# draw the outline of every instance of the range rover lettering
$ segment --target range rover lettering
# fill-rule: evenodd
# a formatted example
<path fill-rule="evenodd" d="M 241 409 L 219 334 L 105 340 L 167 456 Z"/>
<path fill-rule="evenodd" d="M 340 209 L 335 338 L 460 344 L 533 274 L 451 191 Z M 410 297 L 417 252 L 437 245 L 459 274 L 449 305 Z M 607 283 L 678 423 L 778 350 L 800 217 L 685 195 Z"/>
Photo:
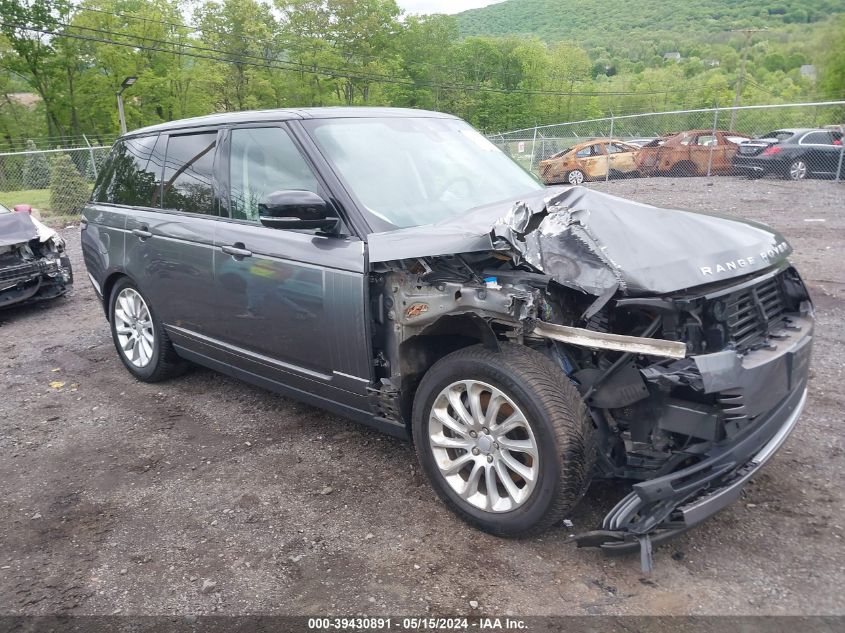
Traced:
<path fill-rule="evenodd" d="M 329 108 L 220 114 L 134 130 L 117 141 L 84 211 L 82 243 L 89 276 L 102 301 L 119 357 L 131 373 L 143 382 L 170 378 L 194 362 L 412 440 L 424 470 L 440 498 L 466 522 L 499 536 L 534 535 L 562 520 L 596 479 L 614 479 L 627 494 L 607 515 L 599 529 L 575 536 L 578 544 L 619 551 L 642 548 L 691 528 L 739 497 L 741 488 L 786 440 L 804 405 L 813 331 L 813 306 L 783 237 L 764 225 L 724 216 L 658 208 L 575 186 L 546 188 L 466 123 L 450 115 L 412 110 L 369 108 Z"/>

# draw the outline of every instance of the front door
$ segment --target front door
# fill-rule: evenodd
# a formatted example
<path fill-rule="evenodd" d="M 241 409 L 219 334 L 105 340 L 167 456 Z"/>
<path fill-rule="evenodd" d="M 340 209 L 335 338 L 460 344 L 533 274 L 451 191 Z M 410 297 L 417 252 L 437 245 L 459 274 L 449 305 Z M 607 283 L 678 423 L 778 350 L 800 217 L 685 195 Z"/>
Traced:
<path fill-rule="evenodd" d="M 370 377 L 369 346 L 365 307 L 365 267 L 363 242 L 354 236 L 326 236 L 314 231 L 282 230 L 265 227 L 259 222 L 258 205 L 269 193 L 282 190 L 308 190 L 329 199 L 326 189 L 284 126 L 248 127 L 230 129 L 227 140 L 228 218 L 219 220 L 215 238 L 215 286 L 217 318 L 214 335 L 234 366 L 290 387 L 364 408 Z"/>

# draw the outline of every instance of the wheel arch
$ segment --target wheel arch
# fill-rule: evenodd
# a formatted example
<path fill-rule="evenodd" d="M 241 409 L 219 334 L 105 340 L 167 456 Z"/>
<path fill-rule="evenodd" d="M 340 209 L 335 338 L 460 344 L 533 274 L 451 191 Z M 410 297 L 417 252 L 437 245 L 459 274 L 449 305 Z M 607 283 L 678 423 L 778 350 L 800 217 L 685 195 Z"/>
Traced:
<path fill-rule="evenodd" d="M 110 317 L 109 312 L 109 307 L 111 292 L 115 285 L 120 279 L 125 277 L 131 279 L 124 271 L 118 270 L 112 272 L 107 276 L 102 285 L 102 304 L 105 315 L 107 319 Z"/>
<path fill-rule="evenodd" d="M 437 361 L 449 354 L 460 349 L 480 344 L 493 351 L 501 350 L 498 336 L 489 322 L 476 314 L 468 313 L 457 315 L 445 315 L 417 334 L 399 344 L 398 357 L 401 377 L 400 406 L 403 421 L 408 432 L 408 436 L 412 438 L 411 414 L 417 387 L 425 374 Z"/>

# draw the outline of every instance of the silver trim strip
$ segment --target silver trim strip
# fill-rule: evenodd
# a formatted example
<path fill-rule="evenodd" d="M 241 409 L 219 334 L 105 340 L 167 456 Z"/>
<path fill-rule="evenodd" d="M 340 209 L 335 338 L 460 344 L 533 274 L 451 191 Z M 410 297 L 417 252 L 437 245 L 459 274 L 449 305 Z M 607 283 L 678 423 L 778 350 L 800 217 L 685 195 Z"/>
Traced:
<path fill-rule="evenodd" d="M 581 328 L 560 325 L 544 322 L 537 322 L 532 333 L 557 341 L 585 347 L 635 353 L 681 359 L 686 356 L 687 348 L 685 343 L 681 342 L 597 332 Z"/>

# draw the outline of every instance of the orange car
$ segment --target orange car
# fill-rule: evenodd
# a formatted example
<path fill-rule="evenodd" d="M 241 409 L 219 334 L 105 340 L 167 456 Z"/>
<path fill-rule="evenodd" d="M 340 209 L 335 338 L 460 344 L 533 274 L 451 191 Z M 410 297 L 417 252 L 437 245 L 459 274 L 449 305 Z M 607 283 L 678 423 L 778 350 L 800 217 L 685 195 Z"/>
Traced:
<path fill-rule="evenodd" d="M 714 134 L 713 130 L 692 130 L 654 140 L 642 147 L 636 159 L 637 171 L 646 176 L 661 175 L 691 176 L 708 174 L 708 165 L 710 174 L 733 174 L 732 160 L 740 143 L 749 139 L 747 136 L 733 132 L 718 130 Z"/>
<path fill-rule="evenodd" d="M 611 177 L 621 177 L 632 174 L 637 170 L 636 157 L 641 148 L 615 139 L 594 139 L 574 146 L 540 162 L 539 167 L 540 176 L 545 184 L 557 184 L 567 182 L 574 185 L 580 184 L 586 180 L 604 179 L 609 173 Z"/>

